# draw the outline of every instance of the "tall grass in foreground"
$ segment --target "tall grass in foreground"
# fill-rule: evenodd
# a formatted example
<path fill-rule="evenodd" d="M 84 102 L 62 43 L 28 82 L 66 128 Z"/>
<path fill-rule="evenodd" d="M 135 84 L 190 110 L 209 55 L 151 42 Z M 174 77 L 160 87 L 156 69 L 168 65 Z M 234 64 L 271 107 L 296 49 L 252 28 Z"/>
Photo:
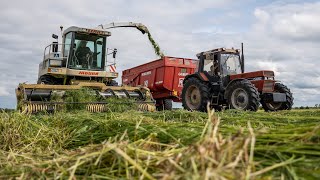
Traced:
<path fill-rule="evenodd" d="M 16 113 L 8 114 L 2 112 L 0 122 L 0 179 L 17 178 L 28 179 L 32 178 L 73 179 L 93 178 L 98 179 L 246 179 L 298 179 L 304 177 L 301 170 L 307 170 L 316 177 L 316 173 L 319 169 L 319 147 L 314 145 L 319 145 L 320 130 L 316 125 L 320 120 L 305 116 L 304 121 L 310 121 L 309 124 L 298 122 L 300 117 L 283 119 L 287 112 L 280 112 L 281 116 L 274 113 L 258 113 L 231 111 L 220 113 L 221 118 L 211 110 L 208 114 L 183 111 L 148 113 L 144 113 L 133 111 L 122 113 L 115 112 L 92 114 L 84 112 L 49 115 L 26 116 Z"/>

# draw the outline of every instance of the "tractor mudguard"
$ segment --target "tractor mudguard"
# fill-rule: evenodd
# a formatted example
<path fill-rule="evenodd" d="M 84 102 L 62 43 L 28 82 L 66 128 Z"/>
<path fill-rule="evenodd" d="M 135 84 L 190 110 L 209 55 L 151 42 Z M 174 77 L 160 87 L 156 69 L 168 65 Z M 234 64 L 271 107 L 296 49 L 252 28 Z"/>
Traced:
<path fill-rule="evenodd" d="M 202 72 L 198 73 L 200 72 L 196 72 L 196 73 L 188 75 L 187 75 L 183 81 L 183 84 L 185 84 L 185 82 L 189 79 L 193 77 L 200 79 L 202 81 L 208 82 L 209 80 L 207 76 Z"/>

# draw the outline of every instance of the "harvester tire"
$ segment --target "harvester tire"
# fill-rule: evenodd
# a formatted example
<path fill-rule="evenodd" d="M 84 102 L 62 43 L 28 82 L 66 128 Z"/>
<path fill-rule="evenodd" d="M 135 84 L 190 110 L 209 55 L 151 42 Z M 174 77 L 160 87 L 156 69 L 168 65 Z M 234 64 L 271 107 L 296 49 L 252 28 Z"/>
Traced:
<path fill-rule="evenodd" d="M 267 103 L 262 100 L 261 99 L 261 104 L 264 110 L 268 112 L 269 111 L 287 110 L 291 110 L 292 108 L 293 103 L 293 99 L 294 99 L 290 90 L 288 87 L 280 83 L 276 83 L 274 89 L 275 92 L 285 93 L 286 95 L 286 102 L 274 103 L 276 102 Z"/>
<path fill-rule="evenodd" d="M 259 97 L 259 93 L 257 89 L 250 81 L 246 80 L 241 80 L 235 82 L 228 87 L 226 91 L 227 98 L 229 106 L 231 109 L 244 110 L 256 111 L 258 110 L 260 98 Z"/>
<path fill-rule="evenodd" d="M 38 80 L 37 84 L 43 84 L 54 85 L 55 83 L 54 79 L 52 77 L 48 76 L 41 76 Z"/>
<path fill-rule="evenodd" d="M 183 86 L 181 98 L 182 96 L 182 105 L 185 109 L 193 111 L 199 111 L 206 112 L 207 110 L 207 103 L 210 102 L 210 92 L 208 83 L 202 81 L 197 78 L 193 77 L 185 81 L 184 86 Z"/>

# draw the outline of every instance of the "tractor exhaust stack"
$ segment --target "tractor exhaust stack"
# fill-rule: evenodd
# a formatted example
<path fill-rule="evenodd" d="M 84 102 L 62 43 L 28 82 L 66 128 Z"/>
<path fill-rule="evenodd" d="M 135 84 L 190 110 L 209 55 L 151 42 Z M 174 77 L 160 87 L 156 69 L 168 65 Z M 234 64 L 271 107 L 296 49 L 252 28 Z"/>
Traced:
<path fill-rule="evenodd" d="M 243 43 L 241 43 L 241 66 L 242 72 L 243 74 L 245 70 L 244 69 L 244 54 L 243 47 Z"/>

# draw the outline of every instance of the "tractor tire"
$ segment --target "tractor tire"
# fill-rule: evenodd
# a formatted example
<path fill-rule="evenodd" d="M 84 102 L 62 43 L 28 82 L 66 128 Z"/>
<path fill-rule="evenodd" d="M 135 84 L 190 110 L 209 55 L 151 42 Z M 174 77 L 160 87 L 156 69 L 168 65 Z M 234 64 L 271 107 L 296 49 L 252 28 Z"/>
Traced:
<path fill-rule="evenodd" d="M 240 80 L 242 81 L 237 81 L 232 84 L 231 85 L 231 86 L 227 88 L 226 93 L 229 106 L 231 109 L 244 110 L 256 111 L 258 110 L 260 98 L 259 97 L 259 93 L 255 86 L 249 81 L 247 80 Z"/>
<path fill-rule="evenodd" d="M 193 111 L 199 111 L 206 112 L 207 110 L 207 103 L 210 102 L 210 94 L 209 87 L 208 83 L 202 81 L 197 78 L 191 77 L 193 78 L 188 79 L 185 83 L 182 90 L 182 96 L 181 94 L 182 100 L 182 105 L 185 109 Z"/>
<path fill-rule="evenodd" d="M 164 99 L 160 100 L 163 102 L 158 106 L 157 107 L 158 112 L 159 111 L 168 110 L 172 110 L 172 100 L 170 99 Z"/>
<path fill-rule="evenodd" d="M 219 112 L 223 110 L 223 106 L 219 105 L 212 105 L 211 108 L 212 108 L 216 111 L 214 112 Z"/>
<path fill-rule="evenodd" d="M 262 100 L 261 101 L 262 106 L 264 110 L 268 112 L 269 111 L 289 110 L 293 109 L 292 108 L 293 103 L 293 99 L 294 99 L 290 90 L 288 87 L 280 83 L 276 83 L 274 89 L 275 92 L 285 93 L 286 95 L 286 102 L 282 102 L 274 103 L 276 102 L 267 103 Z"/>
<path fill-rule="evenodd" d="M 55 79 L 53 77 L 49 76 L 42 76 L 38 79 L 37 84 L 45 84 L 52 85 L 56 84 L 55 81 Z"/>

